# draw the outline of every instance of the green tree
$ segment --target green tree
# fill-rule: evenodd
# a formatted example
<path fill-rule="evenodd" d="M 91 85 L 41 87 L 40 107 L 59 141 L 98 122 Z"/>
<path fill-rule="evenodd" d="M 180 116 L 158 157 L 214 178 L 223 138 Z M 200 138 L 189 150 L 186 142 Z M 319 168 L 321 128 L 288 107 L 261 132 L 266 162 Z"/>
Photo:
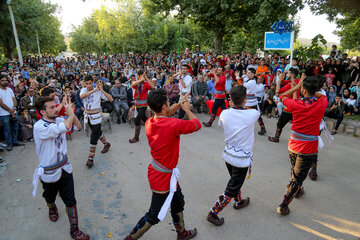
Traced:
<path fill-rule="evenodd" d="M 205 0 L 199 0 L 195 1 L 189 0 L 142 0 L 144 7 L 152 12 L 168 15 L 171 11 L 176 10 L 178 19 L 182 20 L 189 19 L 200 26 L 203 31 L 211 32 L 215 38 L 215 51 L 219 53 L 222 49 L 223 40 L 227 35 L 242 32 L 248 37 L 248 41 L 253 45 L 261 43 L 260 32 L 263 36 L 264 29 L 269 30 L 273 22 L 280 19 L 287 20 L 290 15 L 294 15 L 298 9 L 303 7 L 302 0 L 254 0 L 250 1 L 246 0 L 215 0 L 211 1 Z"/>
<path fill-rule="evenodd" d="M 338 30 L 334 32 L 340 37 L 341 45 L 344 49 L 356 50 L 360 50 L 360 1 L 356 0 L 305 0 L 310 6 L 311 10 L 316 14 L 326 14 L 329 20 L 335 22 L 337 25 Z"/>
<path fill-rule="evenodd" d="M 326 44 L 327 42 L 321 34 L 319 34 L 313 38 L 311 42 L 311 45 L 307 47 L 308 46 L 300 46 L 295 48 L 294 51 L 294 55 L 304 60 L 305 61 L 311 59 L 316 61 L 326 48 Z"/>
<path fill-rule="evenodd" d="M 40 46 L 42 52 L 54 54 L 66 50 L 66 45 L 64 41 L 64 37 L 60 31 L 60 21 L 52 15 L 56 12 L 57 7 L 56 5 L 38 0 L 12 0 L 12 6 L 21 49 L 25 53 L 37 53 L 36 36 L 36 31 L 38 31 Z M 0 0 L 0 24 L 1 28 L 0 43 L 1 48 L 7 58 L 13 57 L 16 48 L 10 16 L 8 7 L 5 0 Z"/>

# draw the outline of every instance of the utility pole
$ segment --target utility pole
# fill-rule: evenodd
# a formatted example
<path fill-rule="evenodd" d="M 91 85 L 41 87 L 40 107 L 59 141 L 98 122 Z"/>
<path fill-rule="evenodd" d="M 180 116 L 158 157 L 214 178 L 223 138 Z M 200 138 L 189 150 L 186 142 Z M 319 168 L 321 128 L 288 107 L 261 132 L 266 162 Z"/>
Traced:
<path fill-rule="evenodd" d="M 37 43 L 38 51 L 38 56 L 41 58 L 42 57 L 41 54 L 39 42 L 38 31 L 36 30 Z"/>
<path fill-rule="evenodd" d="M 180 38 L 181 24 L 179 23 L 178 39 L 178 55 L 180 55 Z"/>
<path fill-rule="evenodd" d="M 12 23 L 13 30 L 16 44 L 17 51 L 19 59 L 20 65 L 21 68 L 23 65 L 23 61 L 22 57 L 21 50 L 18 38 L 17 33 L 15 22 L 14 16 L 13 13 L 11 6 L 11 0 L 7 0 L 7 3 L 9 10 Z"/>

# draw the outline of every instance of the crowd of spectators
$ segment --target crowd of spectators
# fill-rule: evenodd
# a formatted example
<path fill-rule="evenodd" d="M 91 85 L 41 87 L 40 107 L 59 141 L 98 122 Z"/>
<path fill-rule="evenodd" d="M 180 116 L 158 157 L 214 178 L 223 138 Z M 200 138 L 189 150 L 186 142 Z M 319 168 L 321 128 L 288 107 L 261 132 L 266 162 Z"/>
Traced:
<path fill-rule="evenodd" d="M 142 53 L 133 54 L 129 53 L 104 56 L 98 56 L 88 55 L 58 58 L 52 56 L 34 57 L 26 57 L 22 68 L 18 63 L 10 61 L 0 71 L 0 118 L 3 139 L 6 143 L 0 143 L 0 151 L 6 150 L 11 151 L 13 146 L 23 145 L 19 142 L 33 141 L 32 126 L 40 117 L 33 106 L 39 95 L 54 95 L 56 103 L 60 105 L 64 96 L 69 96 L 76 107 L 76 115 L 80 120 L 83 116 L 84 106 L 79 94 L 83 84 L 82 80 L 88 75 L 92 76 L 95 81 L 101 80 L 104 84 L 104 90 L 113 96 L 114 102 L 102 102 L 103 111 L 114 115 L 118 124 L 128 121 L 128 114 L 134 107 L 133 90 L 130 85 L 137 79 L 137 72 L 141 69 L 145 71 L 148 78 L 152 80 L 157 88 L 164 88 L 167 92 L 171 104 L 176 103 L 182 91 L 191 91 L 191 98 L 194 109 L 197 113 L 208 112 L 208 100 L 212 100 L 215 92 L 214 76 L 209 72 L 214 68 L 221 66 L 225 68 L 227 97 L 233 85 L 246 81 L 248 68 L 256 69 L 257 83 L 257 90 L 256 95 L 261 111 L 269 117 L 278 116 L 281 109 L 277 108 L 279 97 L 275 92 L 276 84 L 281 74 L 289 77 L 290 68 L 295 68 L 299 70 L 299 74 L 305 72 L 307 76 L 316 75 L 323 75 L 325 79 L 323 89 L 326 93 L 329 100 L 329 105 L 326 116 L 339 120 L 331 133 L 335 134 L 342 120 L 344 115 L 359 114 L 360 94 L 360 58 L 352 59 L 345 53 L 341 54 L 334 46 L 328 58 L 304 61 L 294 58 L 291 63 L 289 59 L 277 53 L 270 55 L 266 53 L 261 57 L 257 54 L 247 52 L 216 55 L 210 51 L 206 53 L 197 48 L 193 51 L 187 48 L 183 54 L 160 52 L 154 54 Z M 180 86 L 178 77 L 185 64 L 192 81 L 191 88 L 187 89 Z"/>

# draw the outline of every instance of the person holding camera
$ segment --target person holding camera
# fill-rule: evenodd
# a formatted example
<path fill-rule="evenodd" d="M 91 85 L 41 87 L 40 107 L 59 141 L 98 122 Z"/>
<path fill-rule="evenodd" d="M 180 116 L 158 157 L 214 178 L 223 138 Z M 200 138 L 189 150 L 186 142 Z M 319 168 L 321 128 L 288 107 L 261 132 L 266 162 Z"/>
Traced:
<path fill-rule="evenodd" d="M 123 123 L 125 123 L 127 118 L 128 110 L 129 112 L 129 107 L 127 101 L 127 92 L 125 88 L 121 83 L 120 80 L 115 80 L 115 84 L 111 89 L 111 94 L 114 99 L 113 103 L 116 113 L 118 119 L 117 120 L 117 124 L 120 124 L 121 122 L 120 118 L 121 116 L 121 107 L 123 110 L 123 114 L 122 119 Z"/>
<path fill-rule="evenodd" d="M 137 81 L 133 82 L 131 86 L 135 92 L 134 94 L 135 104 L 137 112 L 137 115 L 134 121 L 135 123 L 135 134 L 133 138 L 128 140 L 131 143 L 135 143 L 139 141 L 140 132 L 141 128 L 141 121 L 142 119 L 145 123 L 147 119 L 146 115 L 147 103 L 147 101 L 148 91 L 153 89 L 156 87 L 153 83 L 151 78 L 149 79 L 147 75 L 143 70 L 139 70 L 137 73 Z"/>
<path fill-rule="evenodd" d="M 178 102 L 180 97 L 179 94 L 180 92 L 179 85 L 175 83 L 174 76 L 169 76 L 169 82 L 164 85 L 164 89 L 167 91 L 167 95 L 169 99 L 170 103 L 170 105 L 174 105 L 173 104 Z"/>
<path fill-rule="evenodd" d="M 85 109 L 84 114 L 84 122 L 89 124 L 91 130 L 90 145 L 90 150 L 87 161 L 86 166 L 90 168 L 93 166 L 97 143 L 99 139 L 105 145 L 101 153 L 107 153 L 111 145 L 106 139 L 101 130 L 102 115 L 101 108 L 101 99 L 106 100 L 112 102 L 113 100 L 112 96 L 103 90 L 103 84 L 101 80 L 96 81 L 96 87 L 93 86 L 94 82 L 92 76 L 86 76 L 84 81 L 85 87 L 81 89 L 80 97 L 83 101 Z"/>

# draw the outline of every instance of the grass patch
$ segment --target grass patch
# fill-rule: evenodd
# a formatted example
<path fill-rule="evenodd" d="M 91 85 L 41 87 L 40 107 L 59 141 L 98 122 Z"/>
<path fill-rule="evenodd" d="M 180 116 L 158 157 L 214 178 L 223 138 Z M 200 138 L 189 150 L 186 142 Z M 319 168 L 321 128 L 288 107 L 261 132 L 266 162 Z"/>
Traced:
<path fill-rule="evenodd" d="M 355 120 L 360 121 L 360 115 L 345 115 L 344 117 L 347 119 Z"/>

